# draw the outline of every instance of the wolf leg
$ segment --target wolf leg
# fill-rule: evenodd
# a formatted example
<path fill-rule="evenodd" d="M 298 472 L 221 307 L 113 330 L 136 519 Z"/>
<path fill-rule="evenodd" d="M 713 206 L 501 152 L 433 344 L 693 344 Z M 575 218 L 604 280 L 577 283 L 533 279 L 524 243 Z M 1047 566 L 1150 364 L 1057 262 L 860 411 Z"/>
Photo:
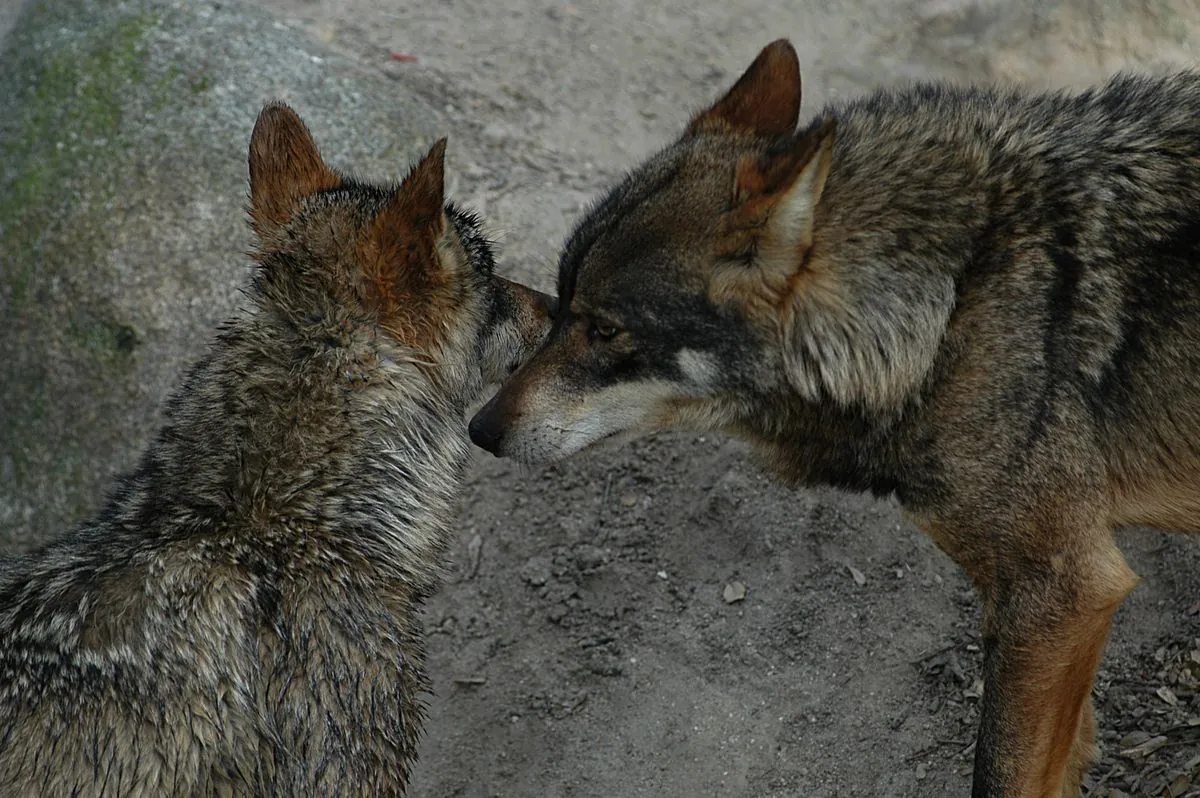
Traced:
<path fill-rule="evenodd" d="M 985 594 L 983 634 L 985 652 L 983 712 L 977 741 L 973 798 L 1062 798 L 1079 796 L 1080 782 L 1093 757 L 1094 725 L 1090 693 L 1094 676 L 1105 646 L 1114 613 L 1138 581 L 1106 530 L 1096 530 L 1091 536 L 1055 553 L 1048 562 L 1000 562 Z"/>
<path fill-rule="evenodd" d="M 1077 734 L 1062 789 L 1062 798 L 1078 798 L 1084 777 L 1096 758 L 1097 752 L 1095 743 L 1096 733 L 1096 725 L 1093 709 L 1093 701 L 1090 694 L 1083 703 Z"/>

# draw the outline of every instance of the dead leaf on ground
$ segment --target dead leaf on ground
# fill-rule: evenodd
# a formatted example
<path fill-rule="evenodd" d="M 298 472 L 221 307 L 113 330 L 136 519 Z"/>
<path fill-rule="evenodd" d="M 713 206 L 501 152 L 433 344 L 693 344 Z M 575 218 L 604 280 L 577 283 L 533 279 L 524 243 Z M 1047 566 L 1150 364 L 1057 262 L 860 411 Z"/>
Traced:
<path fill-rule="evenodd" d="M 1159 687 L 1155 692 L 1158 697 L 1164 702 L 1171 706 L 1178 706 L 1179 700 L 1175 693 L 1168 687 L 1164 685 Z"/>
<path fill-rule="evenodd" d="M 1160 735 L 1151 738 L 1137 746 L 1121 751 L 1121 755 L 1128 758 L 1142 758 L 1150 755 L 1167 744 L 1170 740 L 1165 736 Z"/>

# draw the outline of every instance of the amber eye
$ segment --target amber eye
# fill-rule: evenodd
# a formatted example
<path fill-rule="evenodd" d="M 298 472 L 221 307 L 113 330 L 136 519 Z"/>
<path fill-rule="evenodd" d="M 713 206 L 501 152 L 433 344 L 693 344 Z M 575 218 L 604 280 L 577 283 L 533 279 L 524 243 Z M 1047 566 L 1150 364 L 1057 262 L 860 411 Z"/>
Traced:
<path fill-rule="evenodd" d="M 590 341 L 605 340 L 610 340 L 617 335 L 618 330 L 615 326 L 598 323 L 594 323 L 589 330 L 588 336 Z"/>

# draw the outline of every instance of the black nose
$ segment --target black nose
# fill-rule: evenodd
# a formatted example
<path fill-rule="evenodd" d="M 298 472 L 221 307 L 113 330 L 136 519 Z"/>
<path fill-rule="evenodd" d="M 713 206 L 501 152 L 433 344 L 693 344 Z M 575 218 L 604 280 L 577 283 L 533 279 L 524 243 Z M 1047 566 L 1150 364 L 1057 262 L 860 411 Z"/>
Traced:
<path fill-rule="evenodd" d="M 468 430 L 471 441 L 478 447 L 498 456 L 502 435 L 499 425 L 489 416 L 487 406 L 473 417 L 469 424 Z"/>

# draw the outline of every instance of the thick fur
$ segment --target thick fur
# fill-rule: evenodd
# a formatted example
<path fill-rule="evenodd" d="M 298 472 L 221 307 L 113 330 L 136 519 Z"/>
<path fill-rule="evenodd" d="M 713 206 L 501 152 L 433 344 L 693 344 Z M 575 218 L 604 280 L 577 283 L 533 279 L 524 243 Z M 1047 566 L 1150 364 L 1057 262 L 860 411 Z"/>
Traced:
<path fill-rule="evenodd" d="M 1137 582 L 1112 539 L 1113 527 L 1142 524 L 1177 530 L 1200 529 L 1200 169 L 1200 74 L 1117 78 L 1077 95 L 924 84 L 830 106 L 799 133 L 792 132 L 801 86 L 794 50 L 782 40 L 769 46 L 725 98 L 695 117 L 682 137 L 636 169 L 585 217 L 565 247 L 560 264 L 560 311 L 547 344 L 471 422 L 472 438 L 492 452 L 532 462 L 563 458 L 594 444 L 672 426 L 728 430 L 754 441 L 786 479 L 897 496 L 915 521 L 971 575 L 983 598 L 986 683 L 973 792 L 974 796 L 1074 796 L 1094 754 L 1090 688 L 1115 610 Z"/>
<path fill-rule="evenodd" d="M 548 325 L 547 299 L 494 276 L 491 251 L 472 216 L 442 203 L 442 141 L 400 186 L 371 186 L 332 172 L 321 160 L 302 122 L 285 106 L 265 108 L 250 143 L 251 216 L 262 243 L 247 309 L 225 325 L 169 403 L 165 426 L 98 517 L 32 554 L 0 564 L 0 793 L 6 796 L 401 795 L 418 745 L 427 680 L 417 609 L 438 584 L 467 450 L 464 412 L 487 382 L 500 379 L 539 343 Z"/>

